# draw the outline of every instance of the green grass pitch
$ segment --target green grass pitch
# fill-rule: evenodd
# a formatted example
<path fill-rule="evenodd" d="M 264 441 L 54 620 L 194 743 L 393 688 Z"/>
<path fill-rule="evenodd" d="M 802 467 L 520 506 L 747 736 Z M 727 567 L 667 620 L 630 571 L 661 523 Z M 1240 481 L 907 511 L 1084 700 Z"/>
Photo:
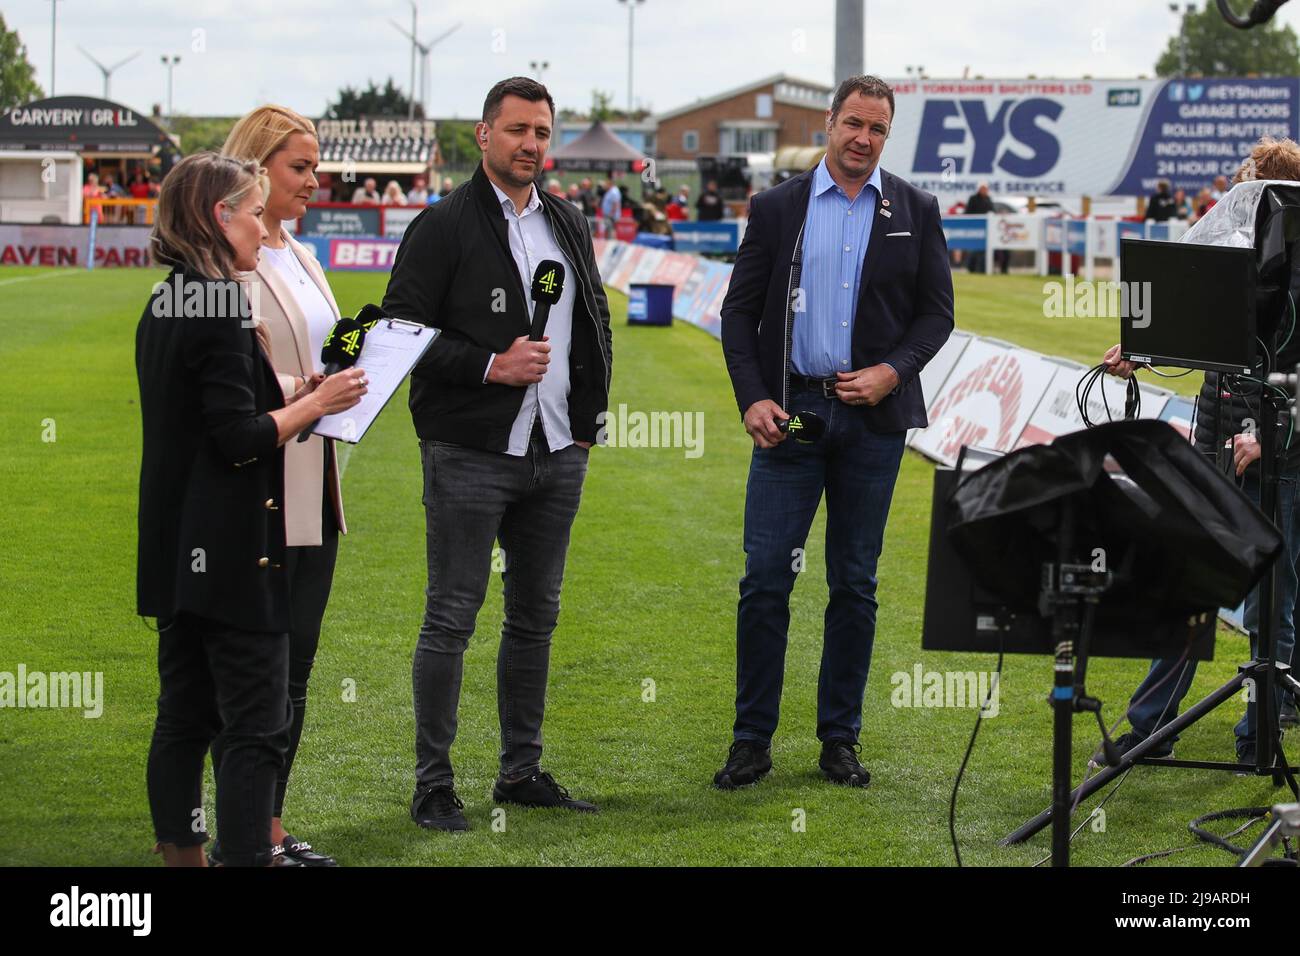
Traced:
<path fill-rule="evenodd" d="M 734 685 L 734 616 L 741 565 L 741 515 L 750 444 L 740 425 L 717 341 L 693 327 L 628 328 L 625 299 L 613 293 L 615 356 L 612 407 L 704 413 L 704 455 L 688 460 L 682 448 L 595 449 L 571 548 L 548 696 L 545 765 L 574 792 L 602 804 L 597 817 L 510 808 L 494 828 L 490 792 L 497 752 L 494 664 L 502 607 L 495 580 L 467 658 L 459 737 L 453 754 L 472 832 L 455 836 L 419 831 L 408 818 L 414 760 L 410 662 L 422 611 L 425 564 L 418 447 L 403 399 L 396 399 L 363 443 L 349 452 L 344 480 L 349 520 L 310 691 L 306 730 L 288 797 L 285 825 L 346 865 L 647 864 L 945 865 L 952 862 L 946 823 L 948 796 L 976 714 L 972 709 L 891 707 L 891 675 L 904 671 L 992 671 L 993 656 L 922 653 L 920 643 L 932 465 L 909 451 L 902 467 L 880 568 L 881 611 L 861 744 L 874 782 L 867 791 L 830 786 L 818 777 L 814 717 L 824 583 L 822 516 L 808 539 L 807 570 L 795 588 L 783 707 L 771 777 L 753 789 L 721 794 L 709 786 L 729 743 Z M 0 271 L 0 425 L 5 502 L 0 521 L 0 671 L 103 671 L 105 704 L 99 719 L 62 709 L 0 710 L 0 865 L 155 865 L 143 775 L 157 692 L 154 635 L 134 614 L 135 520 L 140 441 L 133 350 L 135 324 L 158 272 L 15 269 Z M 1024 866 L 1047 854 L 1046 832 L 1027 846 L 1001 849 L 996 841 L 1048 802 L 1051 664 L 1047 657 L 1008 657 L 997 717 L 985 722 L 961 795 L 957 828 L 967 863 Z M 1185 824 L 1203 812 L 1281 798 L 1268 782 L 1211 772 L 1138 768 L 1073 845 L 1076 864 L 1108 865 L 1188 841 Z M 1044 319 L 1042 279 L 957 275 L 958 327 L 1092 363 L 1115 338 L 1113 319 Z M 1145 669 L 1143 662 L 1096 660 L 1088 682 L 1112 722 Z M 1236 705 L 1213 714 L 1179 744 L 1182 758 L 1231 759 Z M 1200 668 L 1192 699 L 1228 678 L 1248 652 L 1244 637 L 1223 632 L 1215 663 Z M 385 275 L 333 273 L 331 279 L 345 313 L 382 297 Z M 1076 768 L 1097 743 L 1093 717 L 1076 719 Z M 1227 856 L 1207 848 L 1174 857 L 1173 863 L 1223 864 Z M 1191 393 L 1197 375 L 1177 386 Z"/>

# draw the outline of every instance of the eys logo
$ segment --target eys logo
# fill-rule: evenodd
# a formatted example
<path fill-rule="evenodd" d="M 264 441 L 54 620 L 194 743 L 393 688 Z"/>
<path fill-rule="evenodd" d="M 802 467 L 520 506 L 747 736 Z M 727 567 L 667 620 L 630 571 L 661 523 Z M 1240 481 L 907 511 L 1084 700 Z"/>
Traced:
<path fill-rule="evenodd" d="M 959 100 L 931 99 L 926 102 L 921 121 L 913 167 L 916 172 L 942 173 L 946 171 L 945 162 L 951 160 L 957 173 L 986 174 L 999 169 L 1014 177 L 1031 178 L 1046 175 L 1060 159 L 1061 147 L 1053 128 L 1065 108 L 1060 102 L 1040 97 L 1020 99 L 965 99 Z M 946 146 L 960 146 L 965 155 L 942 150 Z"/>
<path fill-rule="evenodd" d="M 1127 88 L 1123 89 L 1108 89 L 1107 105 L 1111 107 L 1135 107 L 1140 105 L 1141 99 L 1141 90 L 1137 88 Z"/>

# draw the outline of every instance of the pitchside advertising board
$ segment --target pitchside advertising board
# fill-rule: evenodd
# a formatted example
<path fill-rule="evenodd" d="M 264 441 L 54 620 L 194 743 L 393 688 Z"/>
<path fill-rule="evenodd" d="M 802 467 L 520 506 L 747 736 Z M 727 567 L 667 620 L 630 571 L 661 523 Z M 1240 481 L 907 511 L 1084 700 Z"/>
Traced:
<path fill-rule="evenodd" d="M 1051 359 L 1058 368 L 1016 443 L 1017 448 L 1035 444 L 1050 443 L 1054 438 L 1083 429 L 1086 425 L 1078 410 L 1078 383 L 1088 370 L 1082 365 L 1064 360 Z M 1090 392 L 1086 408 L 1090 420 L 1093 424 L 1124 419 L 1127 390 L 1126 383 L 1116 378 L 1104 376 Z M 1139 418 L 1158 418 L 1171 394 L 1165 390 L 1139 384 L 1141 397 Z"/>
<path fill-rule="evenodd" d="M 963 444 L 1004 451 L 1013 451 L 1030 417 L 1054 376 L 1057 366 L 1041 355 L 991 340 L 977 339 L 968 343 L 936 397 L 927 396 L 929 426 L 914 437 L 912 447 L 933 459 L 948 465 L 954 464 Z"/>
<path fill-rule="evenodd" d="M 1224 78 L 1189 80 L 900 80 L 895 84 L 896 112 L 884 165 L 920 188 L 938 195 L 944 207 L 968 197 L 985 180 L 994 195 L 1076 196 L 1147 195 L 1161 177 L 1190 192 L 1209 184 L 1217 174 L 1231 178 L 1260 136 L 1297 137 L 1300 78 L 1246 79 Z"/>
<path fill-rule="evenodd" d="M 0 266 L 11 265 L 85 267 L 90 246 L 90 226 L 73 225 L 0 224 Z M 149 253 L 149 228 L 130 226 L 97 226 L 94 245 L 93 267 L 143 267 L 153 265 Z"/>
<path fill-rule="evenodd" d="M 333 238 L 305 235 L 295 237 L 310 250 L 320 264 L 328 270 L 389 272 L 392 268 L 400 241 L 395 239 L 367 239 Z"/>

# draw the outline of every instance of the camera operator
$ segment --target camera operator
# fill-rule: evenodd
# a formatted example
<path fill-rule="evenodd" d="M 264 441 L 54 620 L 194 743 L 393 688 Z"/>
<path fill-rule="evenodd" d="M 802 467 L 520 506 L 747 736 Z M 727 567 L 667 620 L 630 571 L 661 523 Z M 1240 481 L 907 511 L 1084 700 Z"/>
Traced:
<path fill-rule="evenodd" d="M 1197 449 L 1218 461 L 1221 453 L 1230 453 L 1232 473 L 1245 493 L 1258 505 L 1261 499 L 1260 470 L 1255 463 L 1262 455 L 1256 432 L 1260 417 L 1260 383 L 1207 371 L 1196 401 L 1194 441 Z M 1296 561 L 1300 551 L 1300 440 L 1292 440 L 1288 429 L 1278 430 L 1278 524 L 1286 542 L 1274 594 L 1277 618 L 1274 658 L 1290 664 L 1295 644 Z M 1173 720 L 1195 674 L 1196 662 L 1158 658 L 1130 700 L 1128 716 L 1132 730 L 1114 742 L 1121 753 L 1131 750 L 1157 729 Z M 1300 182 L 1300 145 L 1291 140 L 1262 138 L 1233 179 L 1233 185 L 1252 180 Z M 1256 708 L 1252 699 L 1235 729 L 1238 763 L 1253 766 L 1256 752 Z M 1245 624 L 1250 635 L 1252 658 L 1256 652 L 1258 628 L 1258 589 L 1253 589 L 1245 601 Z M 1103 359 L 1109 373 L 1127 380 L 1138 366 L 1121 358 L 1118 344 L 1107 351 Z M 1276 358 L 1278 367 L 1295 366 L 1300 360 L 1300 336 L 1288 335 Z M 1279 693 L 1275 701 L 1283 727 L 1297 725 L 1296 702 L 1286 693 Z M 1172 756 L 1173 739 L 1148 754 L 1151 758 Z M 1182 241 L 1203 241 L 1203 230 L 1191 230 Z M 1218 215 L 1234 214 L 1226 202 Z M 1254 206 L 1249 207 L 1253 225 Z M 1101 763 L 1100 753 L 1092 761 Z"/>

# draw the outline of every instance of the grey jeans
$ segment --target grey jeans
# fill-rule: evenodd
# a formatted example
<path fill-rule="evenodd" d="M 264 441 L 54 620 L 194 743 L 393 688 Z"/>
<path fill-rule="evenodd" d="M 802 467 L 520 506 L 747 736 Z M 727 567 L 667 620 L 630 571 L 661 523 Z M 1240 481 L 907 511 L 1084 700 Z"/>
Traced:
<path fill-rule="evenodd" d="M 417 788 L 453 783 L 450 752 L 456 733 L 464 654 L 483 602 L 490 570 L 503 568 L 504 616 L 497 665 L 497 695 L 501 736 L 500 773 L 512 779 L 538 769 L 542 750 L 542 729 L 551 637 L 558 618 L 562 582 L 571 526 L 578 510 L 589 452 L 576 444 L 552 453 L 535 429 L 526 454 L 520 457 L 432 441 L 422 441 L 428 577 L 425 613 L 413 661 Z M 499 540 L 502 552 L 494 556 L 494 544 Z"/>

